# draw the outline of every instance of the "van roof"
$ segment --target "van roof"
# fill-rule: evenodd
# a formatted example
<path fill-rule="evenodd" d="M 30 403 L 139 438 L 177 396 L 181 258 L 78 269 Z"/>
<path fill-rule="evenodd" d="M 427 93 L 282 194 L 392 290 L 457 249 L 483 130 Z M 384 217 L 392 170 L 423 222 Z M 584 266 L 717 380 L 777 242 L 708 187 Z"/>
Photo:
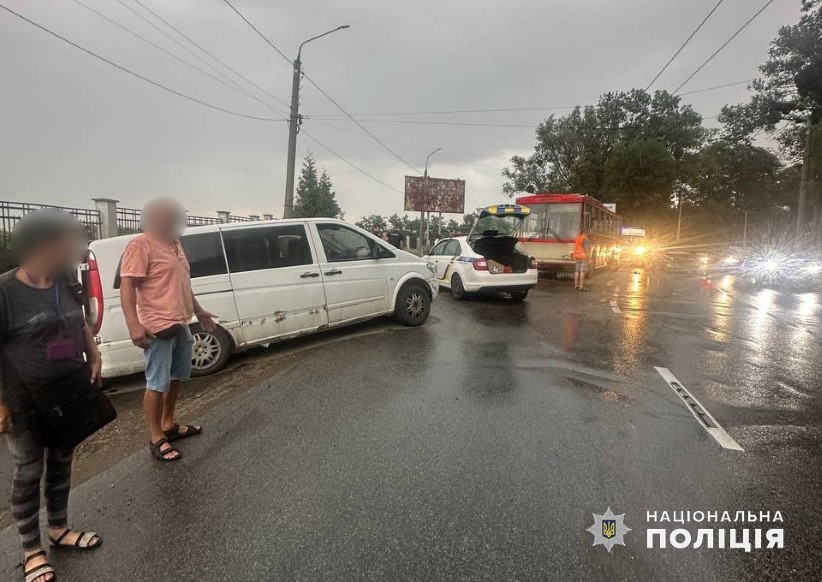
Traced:
<path fill-rule="evenodd" d="M 244 222 L 218 223 L 218 224 L 188 227 L 184 234 L 190 234 L 214 232 L 225 230 L 234 230 L 254 227 L 264 225 L 275 225 L 302 224 L 312 222 L 334 222 L 351 226 L 356 226 L 338 219 L 332 218 L 299 218 L 281 219 L 263 220 Z M 134 237 L 137 233 L 133 234 L 125 235 L 92 241 L 92 247 L 98 247 L 102 244 L 108 244 L 121 245 L 126 241 Z"/>

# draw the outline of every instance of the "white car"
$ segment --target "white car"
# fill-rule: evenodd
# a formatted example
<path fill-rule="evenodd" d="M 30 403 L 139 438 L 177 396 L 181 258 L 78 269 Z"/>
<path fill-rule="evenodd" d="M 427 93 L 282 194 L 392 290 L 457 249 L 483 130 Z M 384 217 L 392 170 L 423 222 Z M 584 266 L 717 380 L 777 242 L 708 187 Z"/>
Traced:
<path fill-rule="evenodd" d="M 386 315 L 393 315 L 403 324 L 413 326 L 425 323 L 438 290 L 431 266 L 416 256 L 390 246 L 386 242 L 355 226 L 333 219 L 290 219 L 189 228 L 181 238 L 191 269 L 192 286 L 199 303 L 218 317 L 218 329 L 213 333 L 206 332 L 193 320 L 191 326 L 194 337 L 193 374 L 201 375 L 218 371 L 234 351 Z M 111 377 L 138 372 L 144 369 L 143 351 L 132 345 L 120 306 L 119 290 L 114 288 L 114 278 L 122 252 L 133 235 L 92 241 L 83 279 L 88 292 L 92 327 L 99 330 L 96 336 L 103 358 L 103 377 Z"/>
<path fill-rule="evenodd" d="M 502 204 L 484 208 L 479 211 L 476 221 L 469 235 L 444 239 L 437 243 L 424 258 L 434 267 L 438 284 L 450 289 L 454 297 L 460 301 L 467 293 L 480 292 L 507 292 L 515 302 L 524 300 L 529 290 L 537 285 L 538 271 L 535 259 L 524 254 L 517 248 L 518 238 L 524 218 L 531 212 L 524 205 Z"/>

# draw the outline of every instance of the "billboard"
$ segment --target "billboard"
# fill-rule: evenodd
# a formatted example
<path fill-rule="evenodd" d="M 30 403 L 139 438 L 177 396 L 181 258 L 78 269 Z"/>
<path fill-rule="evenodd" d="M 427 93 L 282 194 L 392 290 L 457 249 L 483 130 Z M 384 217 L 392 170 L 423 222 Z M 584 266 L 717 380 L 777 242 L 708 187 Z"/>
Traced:
<path fill-rule="evenodd" d="M 465 194 L 465 180 L 430 178 L 415 176 L 405 176 L 405 192 L 404 211 L 423 211 L 464 214 Z"/>

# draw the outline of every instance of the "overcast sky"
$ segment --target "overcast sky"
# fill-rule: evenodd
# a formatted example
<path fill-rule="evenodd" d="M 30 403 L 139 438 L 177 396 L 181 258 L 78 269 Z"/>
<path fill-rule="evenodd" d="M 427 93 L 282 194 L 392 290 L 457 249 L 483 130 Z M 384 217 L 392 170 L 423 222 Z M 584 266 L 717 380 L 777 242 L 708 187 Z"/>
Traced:
<path fill-rule="evenodd" d="M 293 58 L 300 41 L 345 23 L 352 27 L 307 45 L 303 52 L 304 71 L 353 115 L 464 109 L 556 107 L 594 102 L 602 92 L 645 86 L 717 1 L 711 0 L 432 0 L 401 2 L 388 0 L 231 0 L 276 46 Z M 90 207 L 92 197 L 112 197 L 133 208 L 157 193 L 178 196 L 192 213 L 212 215 L 219 208 L 242 214 L 282 213 L 286 163 L 287 123 L 239 118 L 185 100 L 127 75 L 0 9 L 0 199 Z M 413 167 L 422 170 L 427 152 L 441 146 L 444 154 L 431 158 L 430 175 L 467 180 L 467 209 L 500 201 L 501 169 L 511 155 L 533 150 L 534 126 L 551 111 L 407 115 L 362 123 L 388 145 Z M 157 82 L 210 103 L 249 115 L 285 119 L 284 107 L 269 96 L 233 77 L 272 109 L 196 71 L 95 15 L 73 0 L 0 0 L 3 4 L 75 42 Z M 290 101 L 290 65 L 253 32 L 222 0 L 139 0 L 207 50 L 283 101 Z M 801 0 L 777 0 L 681 91 L 694 90 L 753 78 L 780 26 L 797 21 Z M 301 133 L 298 143 L 298 159 L 311 150 L 331 175 L 341 205 L 350 221 L 368 213 L 402 213 L 402 194 L 374 182 Z M 347 120 L 306 119 L 304 129 L 342 157 L 400 191 L 408 168 Z M 673 90 L 762 5 L 765 0 L 726 0 L 654 87 Z M 215 76 L 219 76 L 126 8 L 153 17 L 132 0 L 80 0 L 100 12 Z M 704 117 L 715 116 L 723 104 L 747 100 L 745 85 L 684 96 Z M 300 111 L 310 118 L 341 113 L 314 86 L 304 82 Z M 386 119 L 519 125 L 527 128 L 385 123 Z"/>

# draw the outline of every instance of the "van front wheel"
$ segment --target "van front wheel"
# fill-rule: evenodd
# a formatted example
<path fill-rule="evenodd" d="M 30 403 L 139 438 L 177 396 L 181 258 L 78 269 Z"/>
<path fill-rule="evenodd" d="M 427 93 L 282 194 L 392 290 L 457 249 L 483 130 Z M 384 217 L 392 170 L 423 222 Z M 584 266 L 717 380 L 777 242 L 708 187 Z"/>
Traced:
<path fill-rule="evenodd" d="M 395 311 L 395 316 L 400 323 L 407 326 L 419 326 L 425 322 L 430 312 L 431 304 L 431 296 L 428 289 L 422 283 L 409 283 L 402 288 L 397 297 Z"/>
<path fill-rule="evenodd" d="M 193 338 L 192 353 L 192 366 L 191 375 L 195 377 L 215 373 L 225 366 L 231 354 L 233 343 L 228 333 L 218 326 L 213 332 L 207 332 L 198 324 L 192 324 L 191 329 Z"/>

